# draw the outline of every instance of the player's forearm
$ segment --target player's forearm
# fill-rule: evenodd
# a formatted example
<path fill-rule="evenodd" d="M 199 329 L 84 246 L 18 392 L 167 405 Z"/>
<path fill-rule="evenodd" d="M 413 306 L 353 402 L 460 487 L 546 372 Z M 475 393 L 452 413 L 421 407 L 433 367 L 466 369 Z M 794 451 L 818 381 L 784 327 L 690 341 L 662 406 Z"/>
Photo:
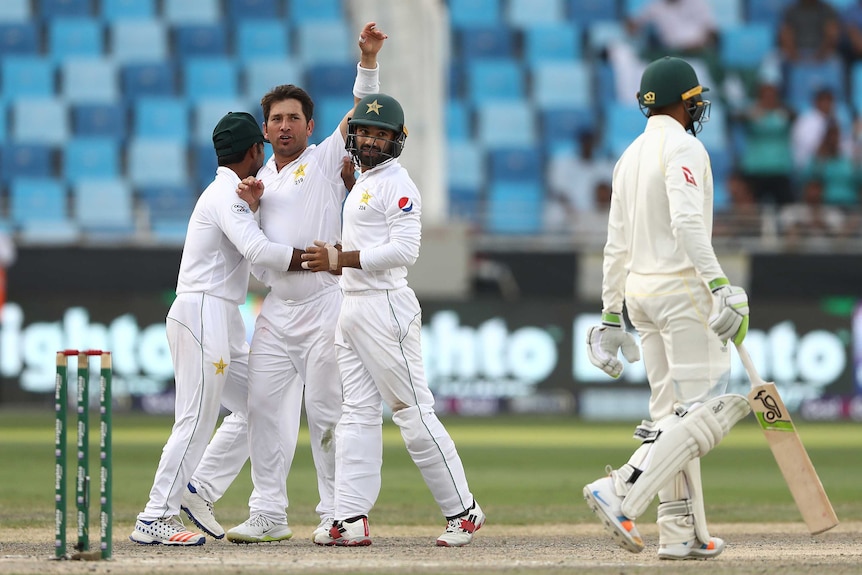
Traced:
<path fill-rule="evenodd" d="M 343 251 L 338 254 L 338 264 L 340 268 L 351 268 L 362 269 L 360 254 L 360 251 L 356 250 L 357 251 Z"/>

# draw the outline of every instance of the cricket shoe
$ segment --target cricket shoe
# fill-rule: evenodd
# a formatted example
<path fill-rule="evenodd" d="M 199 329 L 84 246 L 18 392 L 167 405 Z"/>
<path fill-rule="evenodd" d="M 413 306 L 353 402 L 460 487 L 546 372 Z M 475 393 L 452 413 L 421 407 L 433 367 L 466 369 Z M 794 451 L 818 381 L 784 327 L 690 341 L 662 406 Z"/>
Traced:
<path fill-rule="evenodd" d="M 661 545 L 658 551 L 658 558 L 665 560 L 690 560 L 714 558 L 721 554 L 725 547 L 725 543 L 722 539 L 715 537 L 711 537 L 708 543 L 701 543 L 697 538 L 689 542 L 676 544 Z"/>
<path fill-rule="evenodd" d="M 328 516 L 323 518 L 314 530 L 312 534 L 312 541 L 316 541 L 317 535 L 325 535 L 329 533 L 329 531 L 333 524 L 334 520 L 332 517 Z"/>
<path fill-rule="evenodd" d="M 227 531 L 226 536 L 228 540 L 234 543 L 252 543 L 271 542 L 290 539 L 293 535 L 292 531 L 287 524 L 276 523 L 262 515 L 254 515 L 241 524 Z"/>
<path fill-rule="evenodd" d="M 349 547 L 358 546 L 368 546 L 372 544 L 372 540 L 370 536 L 367 517 L 363 515 L 352 518 L 348 520 L 338 521 L 333 521 L 329 531 L 317 534 L 314 538 L 314 543 L 319 545 L 332 546 L 345 546 Z"/>
<path fill-rule="evenodd" d="M 457 547 L 469 544 L 472 540 L 473 534 L 481 528 L 485 522 L 486 518 L 485 514 L 474 500 L 473 505 L 467 510 L 462 515 L 448 519 L 448 523 L 445 531 L 437 539 L 436 546 Z"/>
<path fill-rule="evenodd" d="M 645 546 L 633 520 L 623 515 L 621 511 L 622 498 L 616 494 L 613 478 L 609 475 L 585 486 L 583 490 L 584 498 L 589 506 L 602 522 L 617 544 L 629 551 L 635 553 L 641 552 Z"/>
<path fill-rule="evenodd" d="M 181 546 L 192 546 L 203 545 L 206 541 L 204 534 L 187 531 L 178 517 L 174 516 L 145 521 L 140 519 L 136 521 L 135 528 L 129 537 L 131 541 L 141 544 L 154 545 L 159 544 Z"/>
<path fill-rule="evenodd" d="M 183 493 L 181 508 L 195 525 L 207 534 L 217 539 L 221 539 L 225 536 L 225 532 L 223 528 L 215 518 L 214 513 L 213 504 L 201 496 L 191 483 L 188 483 L 187 488 Z"/>

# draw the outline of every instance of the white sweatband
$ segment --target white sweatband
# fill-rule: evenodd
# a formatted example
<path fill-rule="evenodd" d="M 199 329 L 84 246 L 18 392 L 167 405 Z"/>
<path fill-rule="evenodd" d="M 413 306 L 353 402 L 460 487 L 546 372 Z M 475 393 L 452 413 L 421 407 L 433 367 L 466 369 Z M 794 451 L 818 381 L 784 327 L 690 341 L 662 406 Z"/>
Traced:
<path fill-rule="evenodd" d="M 379 76 L 379 64 L 373 69 L 364 68 L 357 64 L 357 74 L 354 85 L 353 92 L 354 97 L 361 99 L 366 96 L 373 94 L 379 93 L 380 89 Z"/>

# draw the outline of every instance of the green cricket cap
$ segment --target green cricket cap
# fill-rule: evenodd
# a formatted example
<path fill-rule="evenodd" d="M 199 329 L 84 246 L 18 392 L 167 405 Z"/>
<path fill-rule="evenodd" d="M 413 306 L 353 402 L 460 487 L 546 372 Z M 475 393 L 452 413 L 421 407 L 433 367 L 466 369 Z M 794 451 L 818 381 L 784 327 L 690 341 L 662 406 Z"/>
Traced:
<path fill-rule="evenodd" d="M 263 132 L 255 119 L 251 114 L 244 112 L 228 112 L 216 125 L 213 132 L 213 142 L 216 154 L 220 158 L 244 152 L 253 145 L 264 141 Z"/>

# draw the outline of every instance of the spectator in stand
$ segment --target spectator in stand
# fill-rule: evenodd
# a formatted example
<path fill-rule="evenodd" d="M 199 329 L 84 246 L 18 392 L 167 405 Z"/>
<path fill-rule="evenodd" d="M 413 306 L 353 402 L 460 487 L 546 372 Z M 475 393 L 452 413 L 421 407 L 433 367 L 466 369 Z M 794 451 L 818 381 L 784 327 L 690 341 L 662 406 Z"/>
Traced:
<path fill-rule="evenodd" d="M 610 184 L 615 162 L 611 159 L 595 155 L 596 141 L 595 133 L 585 130 L 578 136 L 580 147 L 579 155 L 557 155 L 550 160 L 548 170 L 549 200 L 546 204 L 545 213 L 545 231 L 563 233 L 579 231 L 574 229 L 581 214 L 593 214 L 598 208 L 596 202 L 596 187 L 603 182 Z"/>
<path fill-rule="evenodd" d="M 835 111 L 835 99 L 831 90 L 827 88 L 822 88 L 815 93 L 813 106 L 798 116 L 793 124 L 791 132 L 791 142 L 794 166 L 797 171 L 803 171 L 808 167 L 821 145 L 830 123 L 837 123 Z M 852 138 L 849 130 L 845 130 L 839 134 L 839 149 L 842 155 L 851 156 L 853 147 Z"/>
<path fill-rule="evenodd" d="M 797 0 L 786 7 L 782 15 L 779 30 L 779 45 L 784 61 L 789 64 L 803 62 L 822 62 L 838 57 L 838 49 L 841 29 L 839 15 L 832 5 L 823 0 Z"/>
<path fill-rule="evenodd" d="M 627 20 L 626 24 L 631 34 L 647 33 L 647 48 L 642 56 L 647 61 L 667 55 L 702 59 L 708 67 L 713 81 L 722 82 L 723 74 L 718 58 L 717 48 L 718 26 L 712 6 L 708 0 L 654 0 L 647 4 L 637 13 Z"/>
<path fill-rule="evenodd" d="M 779 214 L 779 220 L 782 232 L 787 240 L 791 242 L 804 238 L 833 238 L 843 235 L 846 229 L 845 222 L 845 215 L 839 207 L 824 205 L 824 186 L 823 181 L 815 177 L 806 181 L 803 188 L 802 202 L 785 206 Z"/>
<path fill-rule="evenodd" d="M 761 211 L 756 195 L 751 186 L 748 179 L 738 172 L 733 172 L 728 176 L 726 185 L 730 204 L 727 209 L 715 212 L 713 236 L 719 236 L 731 238 L 753 238 L 761 236 Z"/>
<path fill-rule="evenodd" d="M 862 0 L 860 0 L 855 3 L 846 6 L 841 13 L 841 50 L 847 62 L 852 64 L 858 61 L 862 60 Z"/>
<path fill-rule="evenodd" d="M 745 110 L 740 119 L 745 138 L 745 149 L 739 161 L 740 169 L 758 202 L 772 202 L 779 205 L 792 202 L 794 198 L 792 179 L 793 165 L 790 142 L 791 129 L 795 116 L 793 112 L 782 100 L 780 88 L 775 82 L 762 82 L 757 89 L 756 99 L 749 109 Z"/>
<path fill-rule="evenodd" d="M 833 120 L 827 124 L 826 132 L 816 153 L 803 175 L 806 180 L 816 179 L 822 182 L 822 198 L 824 203 L 834 205 L 854 206 L 859 204 L 858 191 L 860 178 L 858 170 L 851 156 L 840 149 L 840 129 L 837 121 Z"/>

